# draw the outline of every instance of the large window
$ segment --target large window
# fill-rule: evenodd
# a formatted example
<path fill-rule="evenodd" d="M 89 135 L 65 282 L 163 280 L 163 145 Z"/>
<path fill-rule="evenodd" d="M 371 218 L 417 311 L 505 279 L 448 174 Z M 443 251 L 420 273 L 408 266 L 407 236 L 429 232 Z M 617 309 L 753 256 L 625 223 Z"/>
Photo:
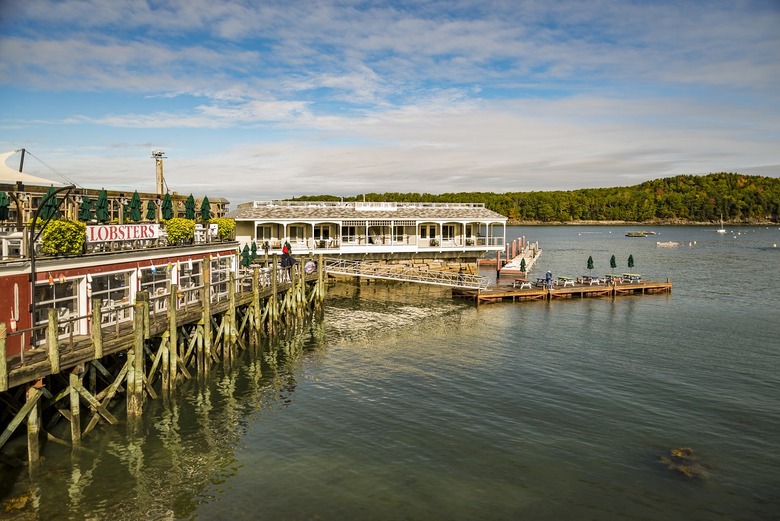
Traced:
<path fill-rule="evenodd" d="M 211 290 L 212 301 L 220 301 L 229 298 L 229 275 L 231 264 L 231 257 L 218 257 L 211 260 Z"/>
<path fill-rule="evenodd" d="M 314 240 L 330 240 L 330 225 L 314 225 Z"/>
<path fill-rule="evenodd" d="M 304 227 L 301 225 L 292 225 L 288 227 L 288 233 L 290 241 L 295 242 L 301 241 L 305 240 L 305 236 Z"/>
<path fill-rule="evenodd" d="M 181 295 L 179 299 L 180 304 L 195 302 L 199 301 L 200 290 L 198 289 L 202 284 L 201 262 L 196 262 L 188 261 L 180 264 L 179 273 L 179 291 Z"/>
<path fill-rule="evenodd" d="M 132 316 L 128 307 L 131 295 L 130 291 L 131 277 L 131 272 L 121 272 L 111 274 L 103 274 L 92 276 L 90 285 L 92 299 L 101 299 L 102 317 L 102 323 L 113 323 L 117 321 L 129 320 Z M 115 311 L 114 308 L 122 308 Z"/>
<path fill-rule="evenodd" d="M 270 241 L 272 238 L 272 229 L 270 225 L 263 225 L 261 226 L 257 226 L 256 229 L 257 241 Z"/>
<path fill-rule="evenodd" d="M 170 272 L 167 265 L 160 265 L 141 269 L 141 291 L 148 291 L 154 308 L 159 311 L 167 309 L 167 298 L 164 296 L 169 292 L 170 286 Z"/>
<path fill-rule="evenodd" d="M 436 226 L 431 224 L 432 225 L 421 225 L 420 230 L 420 236 L 422 239 L 429 238 L 433 239 L 436 238 Z"/>
<path fill-rule="evenodd" d="M 442 225 L 442 239 L 445 240 L 450 240 L 454 238 L 455 234 L 455 226 L 453 225 Z"/>
<path fill-rule="evenodd" d="M 35 324 L 48 324 L 48 309 L 54 307 L 57 311 L 59 326 L 59 336 L 69 335 L 72 324 L 67 319 L 79 316 L 78 297 L 78 280 L 55 280 L 50 284 L 46 282 L 36 284 L 35 291 Z"/>

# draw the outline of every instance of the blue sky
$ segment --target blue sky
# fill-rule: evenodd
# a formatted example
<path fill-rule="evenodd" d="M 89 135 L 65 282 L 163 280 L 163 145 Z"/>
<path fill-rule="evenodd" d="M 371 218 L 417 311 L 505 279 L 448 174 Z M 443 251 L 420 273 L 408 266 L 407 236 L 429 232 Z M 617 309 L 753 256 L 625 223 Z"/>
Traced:
<path fill-rule="evenodd" d="M 631 185 L 659 177 L 727 171 L 780 177 L 780 3 L 776 0 L 643 1 L 449 0 L 386 2 L 347 0 L 215 1 L 0 0 L 0 152 L 25 147 L 35 155 L 24 162 L 28 173 L 59 180 L 59 173 L 84 187 L 154 191 L 153 148 L 166 150 L 165 173 L 169 188 L 180 193 L 227 197 L 232 203 L 309 194 L 353 195 L 368 192 L 532 191 Z"/>

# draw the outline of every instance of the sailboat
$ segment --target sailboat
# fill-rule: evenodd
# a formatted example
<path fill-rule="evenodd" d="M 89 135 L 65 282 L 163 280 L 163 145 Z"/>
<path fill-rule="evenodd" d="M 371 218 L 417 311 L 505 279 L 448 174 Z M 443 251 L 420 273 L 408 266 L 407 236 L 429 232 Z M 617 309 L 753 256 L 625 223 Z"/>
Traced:
<path fill-rule="evenodd" d="M 726 233 L 726 230 L 723 225 L 723 218 L 721 213 L 720 224 L 720 229 L 717 230 L 717 233 L 724 234 Z"/>

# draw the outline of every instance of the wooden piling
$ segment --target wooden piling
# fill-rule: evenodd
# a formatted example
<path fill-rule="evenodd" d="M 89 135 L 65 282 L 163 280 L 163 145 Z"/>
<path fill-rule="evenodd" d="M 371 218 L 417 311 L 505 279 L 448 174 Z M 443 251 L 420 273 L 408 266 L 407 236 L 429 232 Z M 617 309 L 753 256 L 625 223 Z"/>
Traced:
<path fill-rule="evenodd" d="M 98 360 L 103 357 L 103 347 L 102 322 L 102 299 L 98 298 L 92 299 L 91 328 L 91 337 L 94 349 L 95 359 Z"/>
<path fill-rule="evenodd" d="M 8 390 L 7 354 L 6 337 L 6 325 L 4 322 L 0 322 L 0 392 Z"/>
<path fill-rule="evenodd" d="M 168 300 L 168 321 L 169 343 L 168 356 L 169 354 L 169 385 L 171 390 L 175 389 L 178 372 L 178 344 L 177 321 L 177 284 L 170 284 L 170 292 Z"/>
<path fill-rule="evenodd" d="M 78 390 L 79 381 L 78 366 L 69 373 L 70 401 L 70 408 L 71 442 L 73 446 L 79 445 L 81 442 L 80 402 Z"/>
<path fill-rule="evenodd" d="M 208 373 L 211 362 L 212 338 L 211 309 L 211 274 L 210 269 L 211 257 L 209 256 L 201 260 L 202 286 L 201 300 L 203 307 L 203 311 L 201 316 L 201 320 L 203 328 L 203 343 L 204 373 Z"/>
<path fill-rule="evenodd" d="M 40 440 L 41 420 L 42 418 L 39 400 L 42 392 L 38 387 L 42 387 L 42 382 L 39 381 L 27 387 L 26 396 L 27 402 L 30 406 L 27 416 L 27 438 L 28 462 L 32 464 L 40 460 Z"/>
<path fill-rule="evenodd" d="M 127 378 L 127 413 L 128 417 L 138 418 L 142 414 L 143 404 L 144 344 L 143 318 L 142 314 L 143 308 L 143 303 L 136 302 L 134 305 L 134 317 L 133 346 L 128 352 L 128 361 L 130 365 Z"/>
<path fill-rule="evenodd" d="M 48 358 L 51 365 L 51 374 L 58 374 L 60 371 L 59 356 L 59 348 L 58 335 L 59 337 L 58 316 L 56 308 L 48 308 L 48 323 L 46 339 Z"/>

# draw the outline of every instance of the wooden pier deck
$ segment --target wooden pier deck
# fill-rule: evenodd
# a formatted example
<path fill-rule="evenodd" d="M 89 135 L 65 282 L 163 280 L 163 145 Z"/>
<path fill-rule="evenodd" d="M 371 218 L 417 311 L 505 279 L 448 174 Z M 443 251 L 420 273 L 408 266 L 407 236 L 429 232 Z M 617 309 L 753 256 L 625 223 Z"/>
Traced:
<path fill-rule="evenodd" d="M 452 290 L 452 298 L 461 298 L 473 300 L 480 304 L 507 301 L 546 300 L 572 298 L 607 297 L 664 293 L 670 293 L 673 285 L 667 278 L 667 282 L 647 281 L 626 282 L 611 284 L 592 285 L 585 283 L 576 283 L 572 285 L 560 286 L 550 289 L 543 287 L 526 287 L 522 288 L 504 284 L 494 285 L 478 290 L 457 287 Z"/>

